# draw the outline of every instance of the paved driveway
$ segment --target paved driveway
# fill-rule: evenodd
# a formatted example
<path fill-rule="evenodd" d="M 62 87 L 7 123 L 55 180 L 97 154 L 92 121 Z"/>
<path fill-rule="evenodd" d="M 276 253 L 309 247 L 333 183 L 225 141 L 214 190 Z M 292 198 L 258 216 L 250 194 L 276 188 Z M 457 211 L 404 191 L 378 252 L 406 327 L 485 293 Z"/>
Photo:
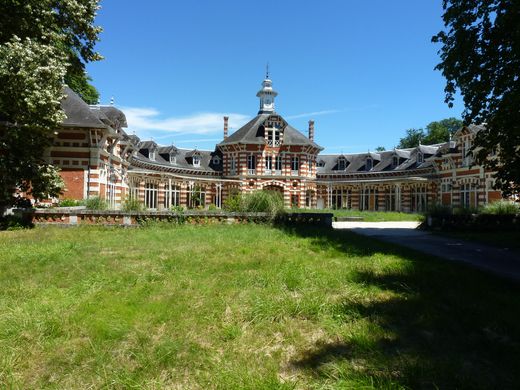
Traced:
<path fill-rule="evenodd" d="M 349 229 L 356 233 L 372 237 L 446 259 L 465 263 L 475 267 L 489 271 L 506 278 L 520 282 L 520 253 L 506 248 L 495 247 L 468 241 L 440 236 L 417 229 L 419 222 L 334 222 L 333 227 L 337 229 Z"/>

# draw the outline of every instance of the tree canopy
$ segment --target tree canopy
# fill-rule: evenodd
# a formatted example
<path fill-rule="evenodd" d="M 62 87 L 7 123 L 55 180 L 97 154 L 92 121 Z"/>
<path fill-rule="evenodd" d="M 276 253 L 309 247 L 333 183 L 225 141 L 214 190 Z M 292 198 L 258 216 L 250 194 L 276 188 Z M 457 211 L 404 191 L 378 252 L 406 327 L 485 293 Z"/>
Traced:
<path fill-rule="evenodd" d="M 450 137 L 458 130 L 462 127 L 463 122 L 459 119 L 453 117 L 438 121 L 434 121 L 428 124 L 425 129 L 419 128 L 415 128 L 407 129 L 404 137 L 400 139 L 400 141 L 397 147 L 400 148 L 410 148 L 418 146 L 420 144 L 424 144 L 428 145 L 441 143 L 449 141 Z"/>
<path fill-rule="evenodd" d="M 439 52 L 441 61 L 437 66 L 447 80 L 445 90 L 445 101 L 452 107 L 456 92 L 460 90 L 465 106 L 463 117 L 465 123 L 485 124 L 485 129 L 477 134 L 474 147 L 477 161 L 496 171 L 496 186 L 508 194 L 518 191 L 520 184 L 520 2 L 513 0 L 444 0 L 443 5 L 444 10 L 443 19 L 446 29 L 433 37 L 431 41 L 443 44 Z M 488 157 L 496 150 L 497 158 Z"/>
<path fill-rule="evenodd" d="M 13 202 L 13 190 L 18 187 L 25 191 L 30 191 L 36 198 L 57 194 L 60 189 L 60 181 L 55 169 L 43 159 L 44 149 L 50 145 L 52 134 L 64 118 L 60 105 L 64 81 L 70 80 L 83 96 L 97 99 L 96 95 L 88 86 L 88 79 L 84 72 L 86 63 L 102 58 L 93 50 L 101 29 L 93 24 L 98 6 L 98 0 L 3 0 L 0 4 L 0 15 L 9 15 L 0 19 L 0 104 L 0 210 Z"/>

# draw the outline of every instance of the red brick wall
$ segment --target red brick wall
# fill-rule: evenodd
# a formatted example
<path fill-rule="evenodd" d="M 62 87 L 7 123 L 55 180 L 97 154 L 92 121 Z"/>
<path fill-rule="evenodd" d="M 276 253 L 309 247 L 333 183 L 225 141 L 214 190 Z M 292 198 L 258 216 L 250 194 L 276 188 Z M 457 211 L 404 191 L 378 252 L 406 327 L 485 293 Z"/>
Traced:
<path fill-rule="evenodd" d="M 69 170 L 63 169 L 60 174 L 65 183 L 65 190 L 61 198 L 76 199 L 83 199 L 84 195 L 84 170 Z"/>

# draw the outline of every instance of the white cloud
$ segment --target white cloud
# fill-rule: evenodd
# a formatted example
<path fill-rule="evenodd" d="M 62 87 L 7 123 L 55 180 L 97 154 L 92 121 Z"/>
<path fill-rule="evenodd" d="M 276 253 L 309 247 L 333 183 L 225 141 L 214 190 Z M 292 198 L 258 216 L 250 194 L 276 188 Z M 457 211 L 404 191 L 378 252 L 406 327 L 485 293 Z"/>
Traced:
<path fill-rule="evenodd" d="M 331 109 L 329 110 L 325 110 L 313 112 L 303 113 L 294 115 L 290 115 L 285 118 L 287 119 L 294 119 L 306 117 L 311 117 L 315 116 L 332 114 L 344 111 L 345 110 Z"/>
<path fill-rule="evenodd" d="M 169 135 L 196 134 L 220 134 L 223 130 L 223 116 L 229 116 L 229 125 L 230 129 L 237 129 L 243 125 L 248 121 L 249 116 L 241 114 L 235 113 L 228 114 L 224 113 L 214 113 L 210 112 L 204 113 L 196 113 L 188 116 L 170 117 L 162 117 L 161 112 L 153 108 L 131 107 L 122 107 L 122 111 L 125 113 L 128 124 L 128 130 L 143 134 L 171 133 Z M 169 136 L 160 136 L 159 138 L 165 138 Z"/>
<path fill-rule="evenodd" d="M 369 105 L 360 107 L 349 107 L 341 109 L 330 109 L 312 112 L 303 113 L 299 114 L 291 115 L 284 117 L 287 119 L 294 119 L 307 117 L 311 117 L 323 115 L 327 115 L 345 112 L 351 112 L 371 110 L 380 108 L 380 106 L 376 104 Z"/>

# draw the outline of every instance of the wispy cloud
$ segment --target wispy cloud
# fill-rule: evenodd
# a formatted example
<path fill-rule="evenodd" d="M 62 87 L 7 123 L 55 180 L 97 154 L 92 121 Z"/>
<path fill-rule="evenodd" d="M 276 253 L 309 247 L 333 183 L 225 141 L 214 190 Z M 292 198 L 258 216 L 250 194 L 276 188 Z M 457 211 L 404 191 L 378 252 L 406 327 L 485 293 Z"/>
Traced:
<path fill-rule="evenodd" d="M 380 106 L 376 104 L 369 105 L 360 107 L 351 107 L 339 109 L 330 109 L 318 111 L 302 113 L 293 115 L 286 116 L 285 119 L 295 119 L 307 117 L 313 117 L 317 116 L 334 114 L 344 112 L 362 111 L 376 109 L 380 108 Z"/>
<path fill-rule="evenodd" d="M 286 119 L 294 119 L 306 117 L 310 117 L 324 115 L 332 114 L 344 111 L 345 110 L 333 109 L 329 109 L 331 110 L 326 110 L 311 112 L 304 113 L 286 116 Z"/>
<path fill-rule="evenodd" d="M 168 135 L 160 136 L 155 138 L 167 138 L 172 135 L 195 134 L 214 134 L 221 133 L 223 128 L 223 115 L 229 116 L 229 126 L 231 129 L 240 127 L 250 118 L 246 115 L 235 113 L 216 113 L 212 112 L 198 113 L 186 116 L 178 116 L 164 117 L 159 110 L 153 108 L 131 107 L 121 107 L 126 116 L 129 130 L 147 134 L 168 133 Z"/>

